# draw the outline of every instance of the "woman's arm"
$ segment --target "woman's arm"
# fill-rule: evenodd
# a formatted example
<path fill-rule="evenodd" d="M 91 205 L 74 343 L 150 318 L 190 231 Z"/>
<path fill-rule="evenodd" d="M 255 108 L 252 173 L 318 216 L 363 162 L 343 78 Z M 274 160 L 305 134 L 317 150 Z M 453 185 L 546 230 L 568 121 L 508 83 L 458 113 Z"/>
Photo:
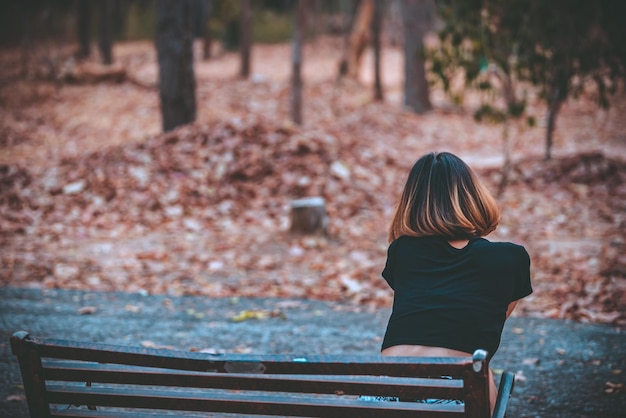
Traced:
<path fill-rule="evenodd" d="M 506 313 L 506 318 L 508 319 L 514 309 L 518 303 L 518 300 L 511 302 L 508 306 Z"/>

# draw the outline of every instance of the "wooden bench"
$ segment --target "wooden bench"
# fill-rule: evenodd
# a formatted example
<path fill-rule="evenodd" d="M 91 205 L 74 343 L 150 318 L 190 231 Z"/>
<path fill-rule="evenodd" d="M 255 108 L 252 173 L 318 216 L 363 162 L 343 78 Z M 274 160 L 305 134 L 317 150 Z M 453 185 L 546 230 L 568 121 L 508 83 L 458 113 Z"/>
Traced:
<path fill-rule="evenodd" d="M 21 330 L 11 337 L 11 350 L 18 358 L 28 405 L 31 417 L 172 417 L 172 411 L 187 411 L 182 416 L 193 416 L 201 412 L 236 413 L 246 415 L 316 416 L 321 417 L 489 417 L 488 384 L 488 362 L 486 352 L 478 349 L 471 358 L 434 358 L 337 355 L 269 355 L 213 354 L 79 342 L 33 337 Z M 503 373 L 500 382 L 499 395 L 493 417 L 504 417 L 514 380 L 513 373 Z M 415 399 L 459 399 L 463 404 L 417 403 Z M 399 401 L 366 401 L 362 396 L 398 397 Z"/>

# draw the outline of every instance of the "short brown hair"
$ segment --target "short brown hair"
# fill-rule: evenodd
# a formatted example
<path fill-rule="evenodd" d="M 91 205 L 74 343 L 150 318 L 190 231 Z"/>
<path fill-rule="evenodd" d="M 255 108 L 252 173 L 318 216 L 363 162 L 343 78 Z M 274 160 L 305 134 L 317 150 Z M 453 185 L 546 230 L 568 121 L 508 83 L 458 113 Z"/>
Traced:
<path fill-rule="evenodd" d="M 389 242 L 403 235 L 414 236 L 441 236 L 451 239 L 467 239 L 479 236 L 484 236 L 495 230 L 500 220 L 500 213 L 496 200 L 467 164 L 452 153 L 444 152 L 435 152 L 424 155 L 416 162 L 410 172 L 389 230 Z"/>

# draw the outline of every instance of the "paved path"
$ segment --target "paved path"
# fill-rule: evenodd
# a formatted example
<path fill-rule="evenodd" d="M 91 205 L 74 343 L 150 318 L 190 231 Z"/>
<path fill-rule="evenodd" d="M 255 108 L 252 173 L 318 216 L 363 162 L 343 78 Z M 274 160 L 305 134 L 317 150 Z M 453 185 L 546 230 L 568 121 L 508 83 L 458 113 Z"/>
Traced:
<path fill-rule="evenodd" d="M 322 354 L 332 353 L 353 354 L 377 354 L 389 311 L 385 310 L 373 312 L 350 305 L 303 300 L 265 299 L 211 299 L 199 297 L 173 298 L 122 293 L 101 293 L 58 290 L 43 291 L 0 287 L 0 417 L 28 417 L 16 359 L 10 354 L 9 337 L 16 330 L 25 330 L 34 335 L 129 345 L 154 345 L 186 350 L 193 348 L 232 352 Z M 511 417 L 571 418 L 626 417 L 626 333 L 609 326 L 580 324 L 556 320 L 525 318 L 512 318 L 507 325 L 500 350 L 491 363 L 493 368 L 510 370 L 517 373 L 516 385 L 509 411 Z M 233 322 L 231 318 L 245 310 L 275 311 L 273 317 Z"/>

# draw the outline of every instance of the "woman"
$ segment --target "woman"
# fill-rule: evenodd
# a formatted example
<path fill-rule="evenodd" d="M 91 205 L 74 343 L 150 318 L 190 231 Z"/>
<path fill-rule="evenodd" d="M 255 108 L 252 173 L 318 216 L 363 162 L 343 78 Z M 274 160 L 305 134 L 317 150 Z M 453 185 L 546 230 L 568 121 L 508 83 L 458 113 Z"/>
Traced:
<path fill-rule="evenodd" d="M 461 159 L 450 153 L 429 153 L 417 161 L 410 172 L 390 228 L 387 262 L 382 275 L 394 291 L 393 309 L 382 344 L 382 356 L 468 356 L 479 348 L 486 349 L 491 358 L 498 348 L 504 323 L 520 299 L 532 293 L 529 256 L 523 246 L 502 242 L 491 242 L 483 238 L 496 228 L 500 219 L 499 209 L 495 200 L 469 167 Z M 493 410 L 496 397 L 495 384 L 492 377 L 490 395 Z"/>

